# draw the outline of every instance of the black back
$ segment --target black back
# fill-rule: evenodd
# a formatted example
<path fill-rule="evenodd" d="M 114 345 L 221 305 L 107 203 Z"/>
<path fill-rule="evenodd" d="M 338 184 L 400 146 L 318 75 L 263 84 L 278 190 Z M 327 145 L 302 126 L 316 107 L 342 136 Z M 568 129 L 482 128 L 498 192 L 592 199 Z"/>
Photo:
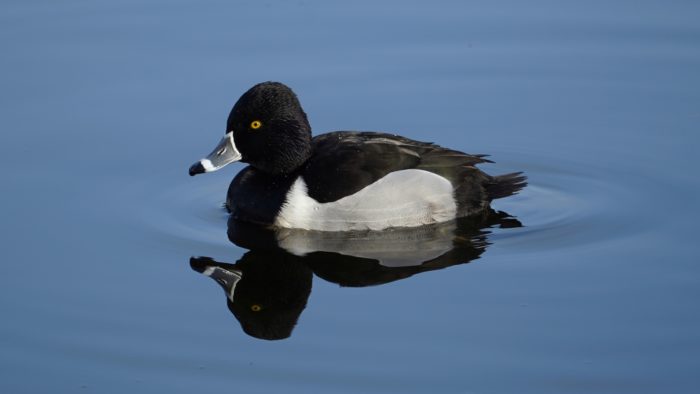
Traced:
<path fill-rule="evenodd" d="M 431 143 L 417 141 L 391 134 L 371 132 L 332 132 L 317 136 L 312 141 L 312 155 L 301 172 L 306 182 L 309 195 L 321 203 L 334 201 L 356 192 L 392 172 L 407 169 L 419 169 L 435 173 L 449 180 L 455 187 L 458 202 L 481 209 L 489 201 L 484 187 L 492 178 L 473 166 L 479 163 L 491 162 L 482 155 L 470 155 L 462 152 L 444 148 Z"/>

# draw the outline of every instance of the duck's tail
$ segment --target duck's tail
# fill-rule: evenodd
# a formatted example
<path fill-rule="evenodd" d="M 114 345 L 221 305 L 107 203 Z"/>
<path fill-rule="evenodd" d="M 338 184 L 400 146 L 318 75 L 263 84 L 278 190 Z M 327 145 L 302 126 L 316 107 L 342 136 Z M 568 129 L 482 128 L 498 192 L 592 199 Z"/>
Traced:
<path fill-rule="evenodd" d="M 527 185 L 527 177 L 521 172 L 516 172 L 493 177 L 491 180 L 486 186 L 486 191 L 490 200 L 511 196 L 517 193 Z"/>

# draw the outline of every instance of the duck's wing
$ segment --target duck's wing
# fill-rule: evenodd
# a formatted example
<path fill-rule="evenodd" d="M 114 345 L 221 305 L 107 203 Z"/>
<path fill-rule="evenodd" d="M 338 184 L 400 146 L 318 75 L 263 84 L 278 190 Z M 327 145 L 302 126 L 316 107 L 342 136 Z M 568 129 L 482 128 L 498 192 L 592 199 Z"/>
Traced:
<path fill-rule="evenodd" d="M 431 143 L 417 141 L 391 134 L 371 132 L 334 132 L 316 136 L 312 141 L 314 153 L 307 163 L 302 174 L 306 182 L 309 196 L 321 203 L 334 201 L 354 193 L 375 182 L 391 172 L 408 169 L 423 169 L 451 179 L 456 175 L 456 168 L 471 168 L 478 172 L 473 165 L 489 161 L 482 155 L 470 155 L 457 151 L 443 148 Z"/>

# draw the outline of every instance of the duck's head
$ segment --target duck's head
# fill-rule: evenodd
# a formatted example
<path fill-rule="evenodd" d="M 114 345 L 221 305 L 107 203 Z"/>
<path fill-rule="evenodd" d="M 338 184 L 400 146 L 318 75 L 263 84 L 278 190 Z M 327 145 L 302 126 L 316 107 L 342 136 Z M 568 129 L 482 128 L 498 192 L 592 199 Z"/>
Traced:
<path fill-rule="evenodd" d="M 306 305 L 311 292 L 313 273 L 301 258 L 281 250 L 264 249 L 247 251 L 235 265 L 218 262 L 208 257 L 192 257 L 189 262 L 192 269 L 215 280 L 225 290 L 227 306 L 239 322 L 246 333 L 257 338 L 269 340 L 277 340 L 289 337 Z"/>
<path fill-rule="evenodd" d="M 282 174 L 294 171 L 308 159 L 311 149 L 311 129 L 306 115 L 293 91 L 284 84 L 276 82 L 264 82 L 254 86 L 242 95 L 233 107 L 228 118 L 225 136 L 210 154 L 192 165 L 188 171 L 191 176 L 202 173 L 215 171 L 232 162 L 241 161 L 267 173 Z"/>

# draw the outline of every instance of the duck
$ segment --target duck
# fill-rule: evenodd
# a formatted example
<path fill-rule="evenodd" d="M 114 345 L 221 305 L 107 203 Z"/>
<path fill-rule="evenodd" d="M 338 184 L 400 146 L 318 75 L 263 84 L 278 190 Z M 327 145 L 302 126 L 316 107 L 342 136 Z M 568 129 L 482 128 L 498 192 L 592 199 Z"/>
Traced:
<path fill-rule="evenodd" d="M 482 154 L 471 154 L 385 132 L 355 131 L 335 131 L 312 136 L 311 126 L 297 96 L 291 88 L 280 82 L 263 82 L 255 85 L 241 96 L 230 111 L 224 136 L 210 154 L 193 164 L 189 169 L 189 176 L 216 171 L 231 163 L 239 161 L 248 164 L 231 180 L 224 205 L 233 219 L 272 227 L 319 231 L 378 231 L 394 228 L 423 226 L 483 214 L 488 211 L 493 200 L 514 195 L 527 186 L 527 180 L 521 171 L 491 177 L 475 165 L 493 162 Z"/>

